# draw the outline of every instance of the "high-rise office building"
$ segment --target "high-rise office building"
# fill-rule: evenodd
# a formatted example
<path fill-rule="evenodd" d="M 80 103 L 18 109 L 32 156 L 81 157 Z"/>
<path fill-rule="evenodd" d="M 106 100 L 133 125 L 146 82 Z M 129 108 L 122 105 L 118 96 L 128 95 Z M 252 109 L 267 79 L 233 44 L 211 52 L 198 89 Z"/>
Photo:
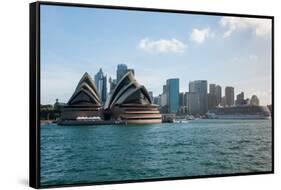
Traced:
<path fill-rule="evenodd" d="M 166 85 L 163 85 L 163 94 L 166 93 L 167 87 L 166 89 Z"/>
<path fill-rule="evenodd" d="M 107 76 L 105 76 L 101 68 L 100 68 L 99 72 L 96 74 L 94 78 L 95 78 L 95 83 L 102 102 L 104 103 L 106 101 L 107 95 Z"/>
<path fill-rule="evenodd" d="M 215 95 L 216 93 L 216 84 L 209 84 L 209 93 Z"/>
<path fill-rule="evenodd" d="M 197 81 L 193 81 L 189 82 L 189 92 L 194 92 L 198 94 L 200 103 L 200 109 L 199 113 L 201 114 L 205 114 L 207 111 L 208 106 L 207 87 L 207 81 L 205 80 L 195 80 Z"/>
<path fill-rule="evenodd" d="M 128 69 L 126 64 L 118 64 L 117 67 L 117 82 L 127 73 Z"/>
<path fill-rule="evenodd" d="M 187 110 L 188 114 L 194 115 L 199 114 L 200 114 L 200 99 L 199 95 L 195 92 L 188 92 L 186 93 L 187 105 Z"/>
<path fill-rule="evenodd" d="M 117 80 L 116 79 L 112 79 L 110 76 L 109 79 L 110 89 L 109 93 L 111 94 L 114 89 L 115 88 L 117 84 Z"/>
<path fill-rule="evenodd" d="M 189 113 L 188 110 L 188 94 L 190 93 L 186 92 L 184 94 L 184 103 L 185 109 L 185 113 Z"/>
<path fill-rule="evenodd" d="M 162 108 L 163 107 L 167 105 L 167 94 L 165 93 L 166 94 L 161 94 L 160 100 L 160 104 Z"/>
<path fill-rule="evenodd" d="M 185 104 L 184 93 L 182 92 L 180 93 L 179 94 L 179 106 L 185 106 Z"/>
<path fill-rule="evenodd" d="M 224 95 L 221 100 L 220 106 L 221 105 L 222 107 L 226 107 L 226 97 Z"/>
<path fill-rule="evenodd" d="M 173 78 L 175 79 L 168 79 L 166 82 L 167 100 L 168 112 L 171 113 L 176 113 L 178 112 L 179 100 L 179 79 L 177 78 Z"/>
<path fill-rule="evenodd" d="M 185 93 L 181 92 L 180 94 L 179 92 L 179 112 L 182 114 L 186 113 L 186 104 Z"/>
<path fill-rule="evenodd" d="M 234 105 L 234 87 L 226 87 L 225 90 L 225 100 L 226 106 L 230 106 Z"/>
<path fill-rule="evenodd" d="M 217 95 L 216 91 L 217 93 L 217 87 L 216 89 L 217 85 L 215 84 L 209 84 L 209 88 L 208 101 L 208 110 L 214 108 L 218 105 L 218 100 Z"/>
<path fill-rule="evenodd" d="M 154 97 L 153 100 L 153 104 L 155 104 L 159 106 L 160 106 L 161 102 L 160 103 L 161 95 L 158 96 Z"/>
<path fill-rule="evenodd" d="M 222 99 L 222 90 L 221 86 L 217 85 L 216 84 L 215 91 L 215 92 L 217 100 L 217 105 L 219 105 L 221 103 Z"/>
<path fill-rule="evenodd" d="M 208 110 L 215 108 L 217 105 L 217 98 L 215 94 L 209 93 L 208 96 Z"/>
<path fill-rule="evenodd" d="M 238 105 L 242 105 L 247 103 L 246 102 L 244 98 L 244 92 L 239 93 L 236 97 L 236 103 L 234 104 Z"/>

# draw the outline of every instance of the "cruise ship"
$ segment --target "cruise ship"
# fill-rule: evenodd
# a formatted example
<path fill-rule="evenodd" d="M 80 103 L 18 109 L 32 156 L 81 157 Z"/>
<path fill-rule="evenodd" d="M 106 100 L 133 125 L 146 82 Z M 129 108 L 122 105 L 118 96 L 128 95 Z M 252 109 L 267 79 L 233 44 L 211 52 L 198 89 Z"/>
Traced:
<path fill-rule="evenodd" d="M 270 111 L 269 110 L 267 106 L 260 106 L 244 105 L 240 105 L 242 106 L 224 107 L 219 107 L 209 110 L 206 115 L 207 115 L 208 118 L 213 119 L 270 119 L 271 117 Z"/>

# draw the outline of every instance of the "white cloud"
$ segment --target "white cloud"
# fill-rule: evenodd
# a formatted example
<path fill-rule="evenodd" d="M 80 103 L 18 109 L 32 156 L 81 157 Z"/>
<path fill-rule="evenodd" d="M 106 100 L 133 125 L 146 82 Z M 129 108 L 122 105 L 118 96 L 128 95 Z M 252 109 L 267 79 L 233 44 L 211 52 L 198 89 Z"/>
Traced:
<path fill-rule="evenodd" d="M 271 20 L 269 19 L 263 19 L 251 18 L 231 17 L 222 17 L 220 21 L 220 25 L 225 28 L 226 28 L 226 32 L 224 33 L 223 37 L 228 37 L 235 31 L 246 29 L 248 29 L 252 30 L 255 35 L 258 36 L 266 36 L 270 34 L 271 32 Z"/>
<path fill-rule="evenodd" d="M 195 30 L 194 28 L 191 34 L 191 40 L 199 44 L 203 43 L 206 39 L 214 36 L 214 33 L 211 32 L 210 28 L 205 28 L 200 30 L 200 29 L 195 28 Z"/>
<path fill-rule="evenodd" d="M 165 39 L 155 40 L 151 40 L 148 38 L 144 38 L 142 39 L 141 39 L 138 45 L 138 48 L 151 53 L 180 53 L 184 52 L 187 46 L 187 45 L 180 41 L 176 39 L 171 39 L 169 40 Z"/>

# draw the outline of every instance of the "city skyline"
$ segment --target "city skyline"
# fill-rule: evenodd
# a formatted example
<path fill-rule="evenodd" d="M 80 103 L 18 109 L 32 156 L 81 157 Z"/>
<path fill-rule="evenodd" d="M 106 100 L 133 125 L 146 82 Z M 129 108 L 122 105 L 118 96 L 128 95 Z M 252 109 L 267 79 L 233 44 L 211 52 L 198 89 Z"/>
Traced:
<path fill-rule="evenodd" d="M 219 85 L 224 89 L 227 85 L 235 88 L 235 96 L 243 91 L 246 98 L 254 94 L 258 96 L 262 105 L 271 104 L 271 38 L 270 34 L 271 28 L 268 24 L 270 20 L 226 17 L 202 15 L 169 14 L 134 12 L 115 10 L 114 14 L 109 10 L 74 8 L 53 7 L 43 6 L 41 21 L 42 26 L 41 53 L 41 104 L 53 103 L 57 97 L 61 102 L 67 102 L 73 91 L 76 83 L 84 72 L 88 72 L 93 77 L 101 68 L 108 77 L 116 78 L 116 68 L 118 64 L 125 64 L 130 68 L 135 69 L 135 74 L 139 82 L 155 95 L 160 94 L 167 79 L 174 78 L 180 78 L 179 84 L 180 92 L 188 92 L 188 82 L 196 80 L 207 80 L 209 84 L 213 83 Z M 137 27 L 140 22 L 144 27 Z M 72 14 L 76 15 L 74 22 Z M 241 47 L 240 41 L 244 41 Z M 114 35 L 111 34 L 114 29 Z"/>
<path fill-rule="evenodd" d="M 215 98 L 216 104 L 222 103 L 222 100 L 217 100 L 220 99 L 226 98 L 225 102 L 226 106 L 246 104 L 246 103 L 242 101 L 250 100 L 252 96 L 257 96 L 256 94 L 252 94 L 248 97 L 243 95 L 245 90 L 237 92 L 235 91 L 235 87 L 231 86 L 226 86 L 223 88 L 220 84 L 208 83 L 208 80 L 196 80 L 188 82 L 189 86 L 188 90 L 180 91 L 179 86 L 180 79 L 178 78 L 170 78 L 166 79 L 166 83 L 162 84 L 162 92 L 155 95 L 153 91 L 149 91 L 152 99 L 160 96 L 164 94 L 169 94 L 168 90 L 170 85 L 168 85 L 170 81 L 177 81 L 176 84 L 178 87 L 170 91 L 170 93 L 177 92 L 180 94 L 191 93 L 196 93 L 200 96 L 201 86 L 195 87 L 190 87 L 197 83 L 203 83 L 204 89 L 205 94 L 203 96 L 208 99 L 208 95 L 216 95 Z M 95 74 L 93 79 L 96 85 L 101 99 L 105 98 L 103 101 L 104 103 L 110 94 L 111 89 L 107 89 L 105 84 L 105 89 L 99 90 L 98 80 L 102 80 L 103 85 L 104 83 L 104 77 L 106 81 L 107 75 L 102 71 L 101 67 L 98 72 Z M 115 87 L 119 81 L 115 79 L 119 77 L 119 80 L 128 72 L 131 71 L 134 76 L 135 72 L 133 68 L 128 68 L 126 64 L 117 65 L 116 73 L 116 77 L 108 77 L 115 81 Z M 121 74 L 118 71 L 119 66 L 127 68 L 126 69 L 122 69 Z M 230 96 L 225 92 L 231 89 L 232 91 Z M 210 100 L 207 100 L 203 105 L 207 106 Z M 166 103 L 169 104 L 169 98 L 167 97 Z M 230 104 L 227 99 L 231 96 Z M 107 82 L 110 86 L 109 78 Z M 102 76 L 102 79 L 99 79 L 100 75 Z M 196 92 L 196 88 L 200 90 Z M 180 100 L 176 100 L 176 102 L 180 102 Z M 56 102 L 59 100 L 56 98 Z M 179 105 L 181 103 L 176 103 Z M 269 105 L 271 104 L 266 104 Z"/>

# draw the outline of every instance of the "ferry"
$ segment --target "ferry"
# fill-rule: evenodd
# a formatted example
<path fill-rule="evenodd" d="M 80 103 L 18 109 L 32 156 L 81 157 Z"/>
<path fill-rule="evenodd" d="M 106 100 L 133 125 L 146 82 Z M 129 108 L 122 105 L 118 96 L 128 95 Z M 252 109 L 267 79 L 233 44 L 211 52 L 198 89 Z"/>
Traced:
<path fill-rule="evenodd" d="M 241 106 L 223 107 L 217 107 L 213 109 L 210 109 L 206 114 L 208 118 L 213 119 L 270 119 L 271 117 L 270 111 L 269 110 L 267 106 L 261 106 L 243 105 L 239 105 Z"/>

